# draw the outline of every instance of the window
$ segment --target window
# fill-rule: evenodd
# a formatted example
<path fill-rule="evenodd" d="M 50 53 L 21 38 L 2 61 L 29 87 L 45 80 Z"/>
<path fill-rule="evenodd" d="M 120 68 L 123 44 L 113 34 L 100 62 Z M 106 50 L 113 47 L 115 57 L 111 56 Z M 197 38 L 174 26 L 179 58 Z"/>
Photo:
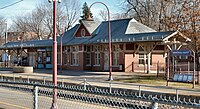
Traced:
<path fill-rule="evenodd" d="M 126 50 L 134 50 L 134 44 L 126 44 Z"/>
<path fill-rule="evenodd" d="M 89 52 L 91 52 L 91 46 L 89 45 L 84 45 L 84 51 Z"/>
<path fill-rule="evenodd" d="M 78 61 L 79 57 L 78 53 L 72 53 L 72 63 L 71 61 L 72 65 L 78 65 L 79 63 L 78 64 L 79 59 Z"/>
<path fill-rule="evenodd" d="M 91 65 L 91 53 L 90 46 L 86 46 L 85 49 L 86 53 L 87 51 L 86 56 L 86 65 Z"/>
<path fill-rule="evenodd" d="M 114 45 L 112 46 L 113 56 L 113 63 L 111 64 L 115 65 L 119 65 L 119 52 L 120 48 L 119 45 Z"/>
<path fill-rule="evenodd" d="M 144 64 L 144 54 L 139 54 L 139 64 Z"/>
<path fill-rule="evenodd" d="M 91 47 L 89 46 L 87 46 L 87 52 L 90 52 L 91 51 Z"/>
<path fill-rule="evenodd" d="M 43 63 L 43 58 L 42 60 L 43 56 L 43 53 L 42 52 L 38 52 L 38 63 Z"/>
<path fill-rule="evenodd" d="M 100 45 L 96 45 L 98 46 L 95 46 L 94 50 L 95 52 L 99 52 L 102 51 L 102 46 Z"/>
<path fill-rule="evenodd" d="M 64 58 L 65 56 L 64 60 L 64 64 L 68 64 L 69 62 L 69 53 L 70 55 L 69 51 L 70 53 L 70 49 L 71 48 L 67 47 L 65 49 L 65 53 L 64 51 L 65 55 Z"/>
<path fill-rule="evenodd" d="M 113 51 L 119 51 L 120 47 L 119 49 L 119 45 L 113 45 L 112 47 Z"/>
<path fill-rule="evenodd" d="M 113 52 L 113 65 L 119 65 L 119 53 L 117 52 Z"/>
<path fill-rule="evenodd" d="M 95 52 L 95 65 L 100 65 L 100 52 Z"/>
<path fill-rule="evenodd" d="M 79 54 L 78 50 L 79 52 L 79 47 L 78 46 L 74 46 L 72 47 L 71 56 L 71 65 L 78 65 L 79 63 Z"/>
<path fill-rule="evenodd" d="M 47 52 L 46 57 L 46 62 L 47 64 L 51 64 L 51 52 Z"/>
<path fill-rule="evenodd" d="M 100 65 L 100 53 L 102 49 L 102 46 L 100 45 L 96 45 L 98 46 L 94 46 L 95 56 L 95 65 Z"/>
<path fill-rule="evenodd" d="M 86 56 L 86 65 L 91 65 L 91 58 L 90 60 L 91 56 L 91 53 L 87 53 Z"/>
<path fill-rule="evenodd" d="M 68 54 L 69 53 L 65 52 L 64 64 L 67 64 L 68 62 Z"/>
<path fill-rule="evenodd" d="M 139 56 L 139 64 L 142 64 L 143 65 L 148 63 L 148 55 L 146 55 L 146 63 L 145 61 L 145 57 L 144 59 L 145 54 L 144 53 L 140 53 Z M 152 55 L 150 55 L 150 65 L 152 65 Z M 145 62 L 145 63 L 144 64 L 144 62 Z"/>
<path fill-rule="evenodd" d="M 84 37 L 85 35 L 85 29 L 82 29 L 81 32 L 81 36 Z"/>

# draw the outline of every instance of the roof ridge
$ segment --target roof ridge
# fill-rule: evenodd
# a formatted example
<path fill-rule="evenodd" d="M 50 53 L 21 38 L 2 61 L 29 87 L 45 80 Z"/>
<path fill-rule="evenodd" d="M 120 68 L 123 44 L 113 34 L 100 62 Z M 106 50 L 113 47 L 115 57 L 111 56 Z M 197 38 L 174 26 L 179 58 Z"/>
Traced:
<path fill-rule="evenodd" d="M 110 22 L 122 21 L 121 20 L 123 21 L 124 20 L 131 20 L 133 18 L 125 18 L 123 19 L 118 19 L 110 20 Z M 102 21 L 102 23 L 105 23 L 109 21 L 107 21 Z"/>

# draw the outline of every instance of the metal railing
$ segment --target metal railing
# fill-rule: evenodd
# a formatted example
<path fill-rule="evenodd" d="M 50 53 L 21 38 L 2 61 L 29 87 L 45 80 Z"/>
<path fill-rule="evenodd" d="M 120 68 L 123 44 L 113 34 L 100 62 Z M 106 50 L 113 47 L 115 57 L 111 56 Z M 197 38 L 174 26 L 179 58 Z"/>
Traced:
<path fill-rule="evenodd" d="M 189 96 L 183 95 L 179 95 L 180 91 L 187 91 L 191 93 L 199 93 L 199 91 L 190 90 L 182 89 L 175 89 L 176 94 L 160 92 L 151 92 L 144 89 L 149 87 L 151 89 L 156 87 L 142 85 L 138 85 L 139 90 L 124 89 L 109 87 L 100 87 L 89 85 L 87 81 L 85 80 L 78 85 L 65 83 L 59 83 L 57 87 L 54 87 L 51 82 L 47 82 L 37 81 L 38 82 L 23 80 L 15 80 L 15 81 L 7 79 L 1 78 L 0 83 L 0 89 L 8 90 L 8 95 L 14 92 L 9 90 L 19 91 L 18 93 L 24 93 L 28 95 L 24 97 L 28 97 L 34 101 L 27 101 L 23 104 L 23 96 L 19 96 L 16 98 L 22 98 L 18 101 L 22 101 L 21 106 L 26 106 L 25 104 L 30 104 L 26 107 L 35 109 L 39 108 L 51 108 L 52 94 L 53 88 L 55 88 L 58 90 L 58 103 L 59 109 L 66 108 L 66 106 L 71 106 L 68 108 L 80 108 L 75 106 L 81 105 L 81 108 L 103 108 L 107 107 L 110 108 L 137 108 L 142 109 L 157 108 L 155 107 L 162 108 L 166 108 L 166 109 L 171 107 L 176 108 L 200 108 L 200 99 L 197 95 L 196 98 Z M 165 92 L 170 89 L 164 89 Z M 2 96 L 0 98 L 5 101 Z M 109 86 L 113 85 L 111 82 Z M 14 102 L 12 101 L 6 101 L 9 102 Z M 13 95 L 19 95 L 15 94 Z"/>
<path fill-rule="evenodd" d="M 126 83 L 111 81 L 95 80 L 83 78 L 74 78 L 58 77 L 58 79 L 57 79 L 60 85 L 64 86 L 64 84 L 75 84 L 88 86 L 103 87 L 108 87 L 111 91 L 113 87 L 114 88 L 120 88 L 131 89 L 138 90 L 140 93 L 140 90 L 147 90 L 148 92 L 148 88 L 153 92 L 159 92 L 159 93 L 163 91 L 164 92 L 168 92 L 172 94 L 176 94 L 176 96 L 178 91 L 181 95 L 196 95 L 200 94 L 200 90 L 189 89 L 183 88 L 176 88 L 164 86 L 156 86 L 146 85 L 131 83 Z M 52 83 L 52 76 L 43 76 L 35 75 L 31 74 L 31 75 L 24 74 L 20 74 L 12 73 L 8 75 L 8 74 L 4 76 L 4 74 L 2 73 L 0 73 L 0 79 L 3 80 L 9 80 L 15 82 L 16 80 L 19 81 L 25 81 L 28 83 L 34 82 L 38 82 L 44 84 L 48 83 Z M 181 93 L 181 92 L 185 92 L 186 93 Z M 191 92 L 193 93 L 190 93 Z"/>

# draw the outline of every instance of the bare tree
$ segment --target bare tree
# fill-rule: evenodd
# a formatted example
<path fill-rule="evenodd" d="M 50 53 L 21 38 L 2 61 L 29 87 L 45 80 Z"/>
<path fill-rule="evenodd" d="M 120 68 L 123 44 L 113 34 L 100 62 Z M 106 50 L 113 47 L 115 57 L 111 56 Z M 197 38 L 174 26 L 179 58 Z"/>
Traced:
<path fill-rule="evenodd" d="M 53 13 L 52 15 L 53 9 L 52 4 L 49 4 L 43 3 L 39 5 L 36 7 L 36 8 L 40 9 L 43 13 L 45 16 L 43 19 L 44 28 L 45 28 L 48 30 L 44 32 L 47 32 L 48 36 L 47 38 L 51 37 L 53 33 L 53 22 L 52 24 L 53 20 Z"/>
<path fill-rule="evenodd" d="M 79 20 L 80 16 L 81 12 L 80 14 L 81 8 L 81 6 L 79 0 L 63 0 L 63 3 L 65 7 L 67 19 L 66 22 L 66 26 L 65 26 L 67 30 L 75 23 Z"/>
<path fill-rule="evenodd" d="M 45 16 L 42 10 L 38 8 L 34 9 L 36 10 L 33 10 L 31 15 L 30 16 L 27 24 L 29 29 L 31 30 L 29 31 L 36 33 L 38 38 L 39 39 L 43 38 L 42 37 L 41 33 L 42 35 L 43 26 L 42 22 Z"/>
<path fill-rule="evenodd" d="M 0 16 L 0 25 L 2 25 L 6 23 L 6 19 L 2 16 Z"/>
<path fill-rule="evenodd" d="M 42 3 L 38 5 L 37 5 L 35 9 L 32 12 L 25 15 L 21 15 L 16 17 L 13 21 L 14 21 L 14 24 L 11 26 L 19 29 L 16 31 L 23 32 L 30 32 L 28 33 L 35 32 L 33 33 L 37 34 L 37 39 L 42 39 L 48 38 L 52 36 L 53 30 L 53 24 L 52 26 L 53 18 L 53 8 L 52 4 Z M 80 5 L 78 0 L 63 0 L 61 4 L 58 4 L 57 9 L 57 17 L 56 26 L 59 33 L 65 29 L 69 29 L 75 22 L 77 22 L 80 16 L 80 9 L 81 11 Z M 33 37 L 32 39 L 36 39 L 36 38 Z M 44 37 L 47 35 L 48 35 L 48 37 Z"/>
<path fill-rule="evenodd" d="M 200 47 L 200 29 L 199 31 L 200 25 L 200 9 L 199 4 L 200 6 L 200 1 L 198 0 L 186 0 L 182 1 L 174 1 L 173 9 L 171 10 L 171 14 L 165 18 L 165 25 L 169 27 L 171 31 L 172 30 L 177 30 L 177 29 L 183 33 L 183 34 L 192 39 L 192 41 L 189 45 L 188 47 L 193 50 L 195 51 L 197 57 L 199 57 L 198 54 Z M 198 72 L 200 69 L 199 63 L 199 59 L 197 58 L 196 57 L 197 67 Z M 198 75 L 199 77 L 199 74 Z"/>
<path fill-rule="evenodd" d="M 28 32 L 28 25 L 27 25 L 29 18 L 28 17 L 24 15 L 25 16 L 21 15 L 23 16 L 16 16 L 14 20 L 13 19 L 14 25 L 12 26 L 16 26 L 18 32 L 19 31 Z"/>
<path fill-rule="evenodd" d="M 122 19 L 129 18 L 131 17 L 126 14 L 128 13 L 115 13 L 112 17 L 112 19 Z"/>
<path fill-rule="evenodd" d="M 178 29 L 193 40 L 194 49 L 197 51 L 199 48 L 200 39 L 199 41 L 200 35 L 200 29 L 199 31 L 200 25 L 200 7 L 199 9 L 200 1 L 198 0 L 186 0 L 184 1 L 178 1 L 175 3 L 174 4 L 174 9 L 172 11 L 170 16 L 167 16 L 165 20 L 166 20 L 165 25 L 167 25 L 170 29 L 171 30 L 176 30 Z"/>
<path fill-rule="evenodd" d="M 66 29 L 68 30 L 73 24 L 77 22 L 80 16 L 80 10 L 81 10 L 79 1 L 77 0 L 64 0 L 60 3 L 62 4 L 58 4 L 57 9 L 57 22 L 56 20 L 57 27 L 56 25 L 58 32 L 64 31 L 62 30 Z M 42 10 L 40 11 L 42 12 L 44 16 L 45 15 L 43 19 L 43 23 L 45 26 L 49 31 L 48 38 L 52 36 L 53 30 L 53 24 L 52 26 L 53 18 L 53 8 L 51 4 L 50 4 L 43 3 L 39 5 L 35 8 Z"/>
<path fill-rule="evenodd" d="M 99 15 L 105 22 L 108 18 L 108 14 L 107 10 L 103 9 L 105 10 L 100 10 Z"/>
<path fill-rule="evenodd" d="M 3 37 L 4 35 L 6 24 L 6 19 L 2 16 L 0 16 L 0 34 L 1 32 L 0 37 Z"/>
<path fill-rule="evenodd" d="M 167 28 L 162 25 L 163 19 L 167 15 L 169 14 L 171 7 L 172 3 L 170 3 L 174 0 L 125 0 L 124 8 L 122 9 L 126 10 L 126 17 L 133 17 L 140 22 L 156 30 L 160 31 L 167 30 Z"/>
<path fill-rule="evenodd" d="M 5 28 L 7 28 L 6 19 L 2 16 L 0 16 L 0 45 L 4 44 L 5 43 L 5 39 L 4 41 L 5 37 L 4 38 L 6 30 Z"/>

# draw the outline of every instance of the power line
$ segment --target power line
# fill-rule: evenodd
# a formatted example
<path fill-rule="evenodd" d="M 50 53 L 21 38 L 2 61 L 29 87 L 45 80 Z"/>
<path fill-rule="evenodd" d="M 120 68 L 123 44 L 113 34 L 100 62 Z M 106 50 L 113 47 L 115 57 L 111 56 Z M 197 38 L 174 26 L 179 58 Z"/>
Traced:
<path fill-rule="evenodd" d="M 9 7 L 14 5 L 23 1 L 24 0 L 20 0 L 18 1 L 8 5 L 1 8 L 0 9 L 1 10 Z"/>

